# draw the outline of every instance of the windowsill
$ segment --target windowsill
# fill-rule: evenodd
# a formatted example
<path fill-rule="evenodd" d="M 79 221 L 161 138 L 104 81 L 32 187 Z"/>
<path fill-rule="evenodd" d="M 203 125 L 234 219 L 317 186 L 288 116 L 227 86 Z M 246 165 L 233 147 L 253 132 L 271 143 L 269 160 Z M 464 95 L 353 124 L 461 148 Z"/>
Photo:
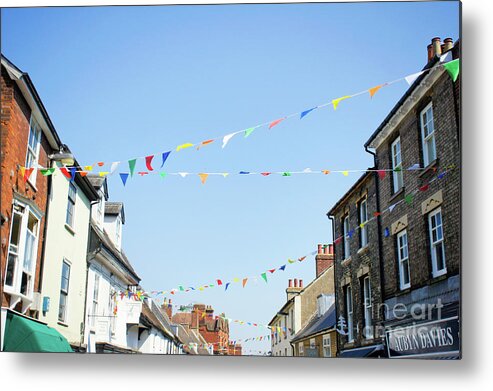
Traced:
<path fill-rule="evenodd" d="M 58 321 L 57 324 L 62 326 L 65 327 L 69 327 L 69 325 L 61 321 Z"/>
<path fill-rule="evenodd" d="M 366 246 L 360 248 L 357 252 L 358 255 L 364 254 L 364 253 L 368 252 L 369 248 L 369 244 L 364 245 Z"/>
<path fill-rule="evenodd" d="M 438 164 L 438 158 L 436 158 L 436 159 L 429 163 L 418 175 L 420 178 L 427 175 L 430 171 L 435 171 Z"/>
<path fill-rule="evenodd" d="M 346 266 L 350 264 L 351 262 L 351 257 L 349 257 L 341 261 L 341 265 L 344 266 Z"/>
<path fill-rule="evenodd" d="M 389 200 L 389 203 L 393 203 L 397 198 L 402 198 L 405 192 L 405 187 L 403 186 L 396 192 L 392 194 Z"/>
<path fill-rule="evenodd" d="M 74 236 L 76 235 L 74 234 L 76 234 L 74 230 L 71 226 L 66 223 L 65 222 L 65 226 L 64 224 L 66 230 L 71 234 Z"/>
<path fill-rule="evenodd" d="M 432 273 L 432 281 L 434 282 L 446 279 L 447 277 L 447 270 L 445 269 L 444 271 L 437 275 L 433 275 Z"/>
<path fill-rule="evenodd" d="M 398 290 L 397 295 L 403 295 L 411 292 L 411 286 L 404 288 L 400 288 L 399 286 L 399 292 Z"/>

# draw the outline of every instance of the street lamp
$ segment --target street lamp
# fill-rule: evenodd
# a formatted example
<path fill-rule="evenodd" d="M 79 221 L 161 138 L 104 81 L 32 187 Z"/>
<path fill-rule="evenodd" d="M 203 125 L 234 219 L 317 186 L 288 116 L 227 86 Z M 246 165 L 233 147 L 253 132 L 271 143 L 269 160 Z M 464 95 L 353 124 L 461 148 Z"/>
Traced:
<path fill-rule="evenodd" d="M 51 160 L 60 162 L 61 163 L 66 166 L 71 166 L 73 165 L 75 160 L 73 154 L 69 152 L 65 152 L 65 150 L 66 146 L 61 146 L 59 152 L 48 156 Z"/>

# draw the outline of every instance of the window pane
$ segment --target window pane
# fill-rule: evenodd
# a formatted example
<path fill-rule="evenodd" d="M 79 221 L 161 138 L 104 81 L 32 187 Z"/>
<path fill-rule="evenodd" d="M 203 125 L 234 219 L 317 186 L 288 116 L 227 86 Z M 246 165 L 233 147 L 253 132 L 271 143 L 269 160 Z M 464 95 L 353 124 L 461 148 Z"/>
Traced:
<path fill-rule="evenodd" d="M 437 265 L 437 271 L 442 270 L 445 268 L 444 251 L 443 243 L 441 242 L 437 244 L 435 248 L 436 253 Z"/>
<path fill-rule="evenodd" d="M 5 285 L 9 286 L 13 286 L 14 281 L 14 277 L 17 259 L 17 256 L 13 254 L 9 254 L 6 272 Z"/>
<path fill-rule="evenodd" d="M 28 231 L 26 234 L 26 241 L 24 258 L 23 267 L 26 271 L 31 272 L 31 269 L 33 265 L 34 255 L 34 246 L 35 238 L 33 234 Z"/>
<path fill-rule="evenodd" d="M 67 296 L 65 293 L 61 292 L 60 297 L 59 308 L 58 319 L 61 321 L 65 321 L 66 304 L 67 300 Z"/>
<path fill-rule="evenodd" d="M 30 292 L 30 288 L 31 276 L 24 272 L 22 274 L 21 284 L 21 288 L 20 290 L 21 294 L 28 296 Z"/>
<path fill-rule="evenodd" d="M 14 213 L 13 218 L 11 232 L 10 244 L 16 246 L 16 248 L 19 244 L 20 233 L 21 217 L 19 214 Z"/>

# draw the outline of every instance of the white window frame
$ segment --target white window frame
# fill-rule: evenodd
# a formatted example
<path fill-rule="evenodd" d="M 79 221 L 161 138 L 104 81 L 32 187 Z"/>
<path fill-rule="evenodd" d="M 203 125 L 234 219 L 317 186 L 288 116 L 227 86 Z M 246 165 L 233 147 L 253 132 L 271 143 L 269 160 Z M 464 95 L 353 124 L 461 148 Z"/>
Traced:
<path fill-rule="evenodd" d="M 392 174 L 393 176 L 393 192 L 394 194 L 404 187 L 403 173 L 402 166 L 402 145 L 399 137 L 397 137 L 391 145 Z M 394 171 L 399 168 L 401 170 Z"/>
<path fill-rule="evenodd" d="M 20 260 L 20 256 L 22 251 L 22 226 L 24 213 L 16 210 L 14 206 L 12 214 L 10 231 L 9 238 L 9 245 L 8 249 L 6 267 L 4 281 L 4 287 L 10 290 L 15 290 L 18 273 L 18 265 Z M 12 237 L 14 224 L 14 220 L 16 220 L 19 219 L 18 228 L 18 236 L 16 245 L 12 244 Z M 10 260 L 11 255 L 13 257 L 12 278 L 12 284 L 7 284 L 7 278 Z"/>
<path fill-rule="evenodd" d="M 38 122 L 31 113 L 30 122 L 30 126 L 28 136 L 25 164 L 25 168 L 35 168 L 31 174 L 28 179 L 28 182 L 35 187 L 36 181 L 36 177 L 39 159 L 39 155 L 41 140 L 42 131 L 40 126 Z M 31 134 L 35 135 L 34 136 L 35 145 L 31 145 Z M 29 164 L 29 157 L 32 156 L 32 160 Z"/>
<path fill-rule="evenodd" d="M 37 262 L 38 250 L 39 232 L 41 220 L 40 216 L 30 207 L 15 200 L 13 208 L 13 214 L 17 215 L 20 219 L 18 245 L 14 248 L 11 244 L 12 229 L 14 219 L 12 219 L 9 235 L 9 244 L 5 267 L 4 292 L 32 300 L 33 297 L 35 274 Z M 9 265 L 9 255 L 15 256 L 12 285 L 5 284 Z M 31 249 L 31 255 L 30 264 L 26 265 L 28 239 L 28 235 L 32 236 Z M 30 215 L 35 221 L 35 233 L 28 228 L 29 219 Z M 22 292 L 22 281 L 24 273 L 27 277 L 28 281 L 25 292 Z"/>
<path fill-rule="evenodd" d="M 119 247 L 121 247 L 121 229 L 122 223 L 121 225 L 121 220 L 120 216 L 117 216 L 116 221 L 116 226 L 115 230 L 116 234 L 116 245 Z"/>
<path fill-rule="evenodd" d="M 438 277 L 447 273 L 445 250 L 443 230 L 443 217 L 441 212 L 441 208 L 437 208 L 429 214 L 428 219 L 429 227 L 430 243 L 430 247 L 432 263 L 432 273 L 433 277 Z M 439 245 L 442 253 L 443 264 L 443 268 L 439 270 L 437 262 L 438 262 L 438 251 Z M 433 220 L 436 224 L 438 214 L 440 217 L 440 223 L 433 227 Z M 434 241 L 433 237 L 434 232 L 436 232 L 437 239 Z M 438 238 L 440 233 L 441 238 Z"/>
<path fill-rule="evenodd" d="M 344 259 L 348 259 L 350 256 L 350 239 L 348 234 L 350 229 L 349 228 L 349 214 L 345 214 L 343 218 L 343 232 L 344 236 L 343 245 L 344 255 Z"/>
<path fill-rule="evenodd" d="M 365 339 L 373 339 L 372 311 L 371 285 L 370 276 L 363 277 L 363 298 L 364 320 L 365 326 L 364 331 L 364 335 Z"/>
<path fill-rule="evenodd" d="M 353 320 L 353 305 L 352 290 L 351 285 L 347 285 L 346 288 L 346 311 L 347 319 L 348 335 L 347 333 L 348 342 L 352 342 L 354 341 Z"/>
<path fill-rule="evenodd" d="M 331 346 L 331 335 L 324 335 L 323 338 L 323 357 L 332 357 Z"/>
<path fill-rule="evenodd" d="M 368 206 L 367 197 L 365 197 L 359 202 L 358 207 L 358 212 L 360 223 L 360 224 L 364 224 L 362 228 L 360 225 L 360 231 L 359 229 L 360 235 L 360 248 L 363 248 L 368 245 L 368 234 L 367 225 L 366 225 L 368 221 Z M 363 208 L 363 204 L 364 206 L 364 211 Z"/>
<path fill-rule="evenodd" d="M 72 228 L 74 227 L 75 213 L 76 208 L 77 192 L 77 188 L 74 183 L 70 180 L 69 185 L 67 200 L 67 203 L 66 218 L 65 222 L 68 226 Z M 73 197 L 71 194 L 71 190 L 73 190 Z M 70 219 L 69 221 L 69 214 L 71 218 Z"/>
<path fill-rule="evenodd" d="M 58 312 L 58 321 L 63 323 L 67 323 L 68 315 L 67 313 L 70 284 L 71 264 L 68 260 L 64 259 L 62 263 L 60 293 Z M 63 273 L 65 264 L 68 268 L 68 274 L 67 285 L 64 289 L 64 275 Z M 60 317 L 60 313 L 62 304 L 62 296 L 64 296 L 65 300 L 62 317 Z"/>
<path fill-rule="evenodd" d="M 422 141 L 423 158 L 424 166 L 426 167 L 436 159 L 436 148 L 435 131 L 433 110 L 432 101 L 420 112 L 420 122 Z M 430 145 L 431 143 L 433 156 L 429 155 L 428 145 Z M 429 129 L 431 124 L 431 131 L 425 136 L 425 128 Z M 424 118 L 426 114 L 429 114 L 426 123 L 425 122 Z"/>
<path fill-rule="evenodd" d="M 302 342 L 298 343 L 298 353 L 300 357 L 303 357 L 304 355 L 304 344 L 305 343 Z"/>
<path fill-rule="evenodd" d="M 91 307 L 91 313 L 90 324 L 93 328 L 96 324 L 96 317 L 98 312 L 99 304 L 99 298 L 100 280 L 100 276 L 97 272 L 94 275 L 93 289 L 93 293 Z"/>
<path fill-rule="evenodd" d="M 409 261 L 409 250 L 407 230 L 403 230 L 397 234 L 397 250 L 399 273 L 399 282 L 400 290 L 404 290 L 410 288 L 411 284 L 410 268 Z M 406 283 L 404 279 L 406 268 L 407 270 L 408 282 Z"/>

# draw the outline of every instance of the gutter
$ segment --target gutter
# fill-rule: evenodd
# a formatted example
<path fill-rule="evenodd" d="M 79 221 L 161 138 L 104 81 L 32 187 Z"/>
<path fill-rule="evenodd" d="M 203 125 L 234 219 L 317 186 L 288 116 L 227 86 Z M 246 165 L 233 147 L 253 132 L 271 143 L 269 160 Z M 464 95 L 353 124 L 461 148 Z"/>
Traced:
<path fill-rule="evenodd" d="M 377 218 L 377 226 L 378 248 L 379 263 L 380 275 L 380 303 L 383 304 L 384 289 L 385 283 L 385 278 L 383 262 L 383 251 L 382 234 L 381 236 L 382 228 L 381 217 L 380 214 Z M 379 185 L 380 179 L 376 170 L 373 174 L 375 179 L 376 193 L 376 205 L 377 211 L 381 211 L 380 204 L 380 200 Z M 378 158 L 376 152 L 372 152 L 366 144 L 365 146 L 365 151 L 373 156 L 374 162 L 374 167 L 378 169 Z M 382 314 L 381 319 L 384 320 L 385 314 Z"/>
<path fill-rule="evenodd" d="M 334 259 L 333 263 L 334 267 L 334 279 L 337 274 L 336 269 L 337 271 L 338 265 L 336 253 L 336 247 L 334 243 L 335 237 L 335 221 L 334 216 L 329 214 L 330 212 L 326 215 L 331 221 L 332 228 L 332 232 L 333 240 L 332 238 L 333 245 Z M 337 326 L 338 312 L 338 289 L 334 289 L 334 300 L 336 315 L 336 324 Z M 339 339 L 337 336 L 336 341 L 336 350 L 339 351 Z"/>

